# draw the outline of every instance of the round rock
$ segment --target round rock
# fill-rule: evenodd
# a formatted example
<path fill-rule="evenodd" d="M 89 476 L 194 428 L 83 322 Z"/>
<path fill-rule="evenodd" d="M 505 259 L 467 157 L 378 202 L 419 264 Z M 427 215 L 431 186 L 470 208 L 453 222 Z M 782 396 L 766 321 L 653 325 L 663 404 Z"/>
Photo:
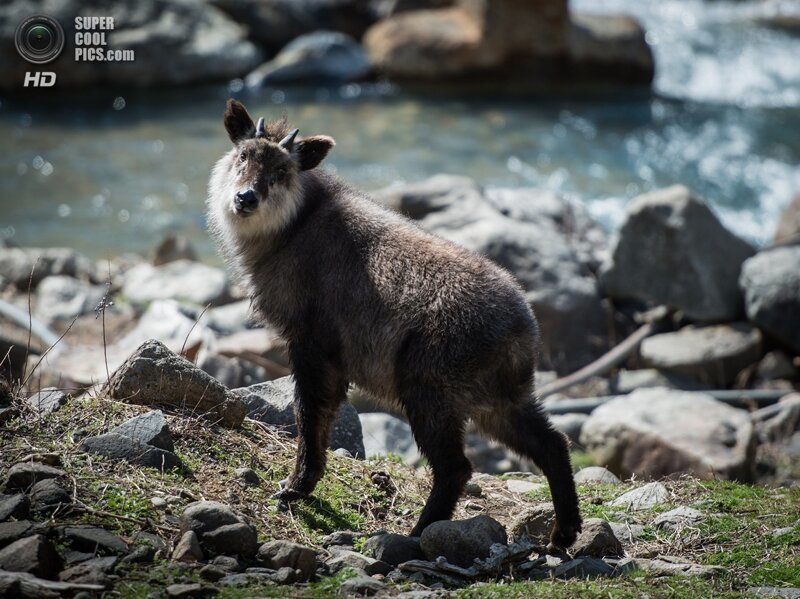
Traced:
<path fill-rule="evenodd" d="M 496 543 L 507 544 L 507 535 L 503 526 L 491 517 L 485 515 L 481 515 L 469 519 L 456 521 L 438 521 L 428 526 L 423 532 L 420 539 L 422 551 L 429 560 L 433 561 L 440 556 L 444 556 L 450 563 L 464 567 L 470 567 L 474 560 L 488 557 L 491 546 Z"/>
<path fill-rule="evenodd" d="M 316 570 L 316 554 L 313 549 L 293 542 L 282 540 L 276 540 L 263 544 L 258 550 L 257 561 L 266 567 L 277 570 L 284 567 L 301 570 L 304 580 L 309 580 L 314 574 Z"/>
<path fill-rule="evenodd" d="M 758 253 L 743 264 L 739 282 L 745 294 L 745 303 L 748 318 L 768 334 L 796 353 L 800 353 L 800 245 L 781 247 Z"/>
<path fill-rule="evenodd" d="M 575 482 L 579 484 L 593 483 L 618 484 L 621 482 L 619 478 L 607 469 L 599 466 L 590 466 L 582 469 L 575 473 L 574 478 Z"/>

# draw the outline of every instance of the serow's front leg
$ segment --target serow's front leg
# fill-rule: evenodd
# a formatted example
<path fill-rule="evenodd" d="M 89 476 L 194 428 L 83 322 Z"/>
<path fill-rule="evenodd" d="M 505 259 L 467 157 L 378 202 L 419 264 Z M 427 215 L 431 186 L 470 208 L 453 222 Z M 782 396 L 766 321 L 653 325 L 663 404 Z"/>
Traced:
<path fill-rule="evenodd" d="M 275 495 L 279 502 L 279 509 L 286 509 L 289 502 L 308 497 L 324 474 L 330 429 L 340 406 L 346 399 L 347 381 L 330 365 L 317 362 L 313 365 L 307 360 L 295 360 L 294 365 L 295 390 L 294 409 L 298 434 L 297 454 L 295 468 L 285 487 Z"/>

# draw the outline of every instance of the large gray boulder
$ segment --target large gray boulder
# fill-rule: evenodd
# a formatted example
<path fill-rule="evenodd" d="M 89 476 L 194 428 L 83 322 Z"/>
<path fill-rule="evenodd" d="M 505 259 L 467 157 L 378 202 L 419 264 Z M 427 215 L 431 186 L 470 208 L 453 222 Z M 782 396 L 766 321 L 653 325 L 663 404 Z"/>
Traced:
<path fill-rule="evenodd" d="M 262 51 L 246 38 L 246 29 L 234 22 L 218 9 L 206 3 L 192 0 L 142 0 L 133 4 L 119 0 L 52 0 L 40 8 L 62 25 L 68 42 L 62 55 L 53 64 L 58 75 L 58 88 L 85 88 L 109 85 L 119 88 L 147 88 L 213 81 L 225 81 L 245 74 L 262 61 Z M 107 50 L 133 50 L 135 59 L 106 65 L 72 60 L 69 55 L 72 50 L 69 41 L 75 39 L 75 16 L 108 15 L 114 17 L 114 30 L 106 32 Z M 0 5 L 0 54 L 16 58 L 14 35 L 16 26 L 33 12 L 29 0 L 11 0 Z M 31 67 L 24 60 L 3 60 L 0 66 L 0 89 L 19 91 L 25 72 Z"/>
<path fill-rule="evenodd" d="M 28 497 L 22 493 L 18 493 L 13 495 L 0 495 L 0 523 L 10 519 L 21 520 L 28 516 L 30 509 L 30 501 Z"/>
<path fill-rule="evenodd" d="M 264 368 L 252 362 L 238 358 L 229 358 L 221 355 L 210 353 L 205 353 L 197 360 L 197 366 L 212 376 L 227 387 L 232 388 L 244 387 L 260 383 L 271 378 Z"/>
<path fill-rule="evenodd" d="M 484 192 L 487 201 L 503 215 L 513 220 L 531 223 L 539 223 L 546 222 L 569 241 L 577 261 L 591 271 L 595 271 L 601 264 L 601 257 L 607 252 L 608 234 L 592 217 L 583 204 L 568 200 L 549 190 L 534 188 L 491 188 Z"/>
<path fill-rule="evenodd" d="M 634 370 L 621 369 L 609 379 L 609 394 L 621 395 L 630 393 L 636 389 L 658 387 L 666 387 L 684 390 L 701 390 L 709 387 L 696 380 L 678 376 L 652 368 L 643 368 Z"/>
<path fill-rule="evenodd" d="M 416 537 L 408 537 L 404 535 L 392 533 L 381 533 L 368 538 L 364 544 L 363 552 L 371 557 L 386 563 L 396 566 L 404 562 L 416 559 L 422 559 L 425 557 L 421 550 L 420 539 Z"/>
<path fill-rule="evenodd" d="M 364 574 L 358 573 L 354 576 L 346 579 L 340 586 L 340 593 L 344 596 L 354 596 L 363 597 L 375 595 L 384 589 L 387 584 Z"/>
<path fill-rule="evenodd" d="M 617 497 L 609 502 L 609 506 L 622 508 L 629 511 L 644 511 L 662 505 L 668 501 L 669 497 L 669 493 L 666 487 L 660 482 L 654 481 L 633 489 Z"/>
<path fill-rule="evenodd" d="M 653 58 L 641 26 L 629 16 L 609 15 L 570 15 L 566 0 L 438 0 L 433 2 L 400 2 L 387 18 L 375 25 L 366 33 L 364 43 L 372 63 L 391 79 L 416 83 L 436 83 L 436 88 L 449 85 L 461 90 L 476 89 L 517 93 L 550 88 L 554 85 L 650 85 L 654 75 Z"/>
<path fill-rule="evenodd" d="M 62 565 L 62 560 L 54 544 L 42 535 L 37 534 L 20 539 L 0 550 L 0 570 L 5 570 L 11 572 L 26 572 L 41 578 L 54 580 L 58 578 L 58 574 Z"/>
<path fill-rule="evenodd" d="M 198 320 L 189 308 L 173 300 L 153 300 L 135 326 L 118 340 L 105 346 L 97 344 L 89 345 L 70 345 L 68 351 L 59 351 L 60 345 L 45 356 L 40 367 L 51 376 L 49 380 L 59 381 L 59 387 L 89 387 L 101 381 L 107 381 L 109 372 L 114 372 L 128 359 L 133 351 L 149 340 L 157 340 L 174 352 L 201 346 L 206 348 L 215 345 L 215 335 L 205 324 L 205 317 Z"/>
<path fill-rule="evenodd" d="M 198 537 L 203 549 L 210 555 L 242 555 L 246 557 L 254 557 L 258 549 L 256 529 L 244 518 L 233 511 L 228 505 L 212 501 L 200 501 L 188 505 L 180 517 L 180 529 L 182 536 L 190 531 L 194 532 Z"/>
<path fill-rule="evenodd" d="M 154 410 L 129 419 L 110 432 L 129 437 L 137 440 L 143 443 L 168 451 L 174 451 L 174 445 L 169 428 L 168 424 L 161 410 Z"/>
<path fill-rule="evenodd" d="M 326 560 L 326 565 L 331 574 L 337 573 L 347 568 L 359 569 L 364 571 L 371 576 L 377 574 L 386 575 L 394 568 L 389 563 L 370 557 L 354 551 L 340 549 L 336 548 L 333 552 L 333 558 Z"/>
<path fill-rule="evenodd" d="M 104 554 L 118 554 L 127 553 L 130 548 L 129 544 L 119 536 L 98 526 L 86 525 L 69 525 L 58 529 L 59 535 L 69 543 L 74 550 Z"/>
<path fill-rule="evenodd" d="M 417 220 L 423 228 L 485 256 L 512 272 L 526 290 L 526 297 L 536 314 L 540 324 L 544 365 L 564 374 L 575 370 L 598 357 L 608 349 L 608 316 L 597 292 L 592 271 L 597 264 L 600 247 L 605 244 L 605 235 L 581 208 L 549 192 L 535 189 L 483 191 L 474 181 L 462 177 L 438 176 L 410 186 L 390 188 L 379 194 L 379 201 Z"/>
<path fill-rule="evenodd" d="M 582 83 L 606 84 L 613 82 L 632 84 L 649 85 L 654 77 L 654 64 L 653 55 L 646 41 L 644 28 L 634 19 L 625 15 L 580 13 L 572 12 L 568 37 L 570 64 L 569 70 L 573 78 Z"/>
<path fill-rule="evenodd" d="M 294 401 L 295 385 L 292 377 L 288 376 L 268 382 L 232 390 L 233 395 L 243 402 L 248 417 L 270 424 L 294 437 L 298 435 L 294 411 Z M 364 458 L 365 452 L 361 426 L 357 413 L 350 403 L 344 403 L 340 408 L 331 430 L 329 445 L 331 449 L 345 448 L 354 456 Z"/>
<path fill-rule="evenodd" d="M 21 538 L 28 536 L 35 533 L 34 527 L 34 523 L 28 520 L 19 520 L 0 523 L 0 548 L 5 547 Z"/>
<path fill-rule="evenodd" d="M 186 530 L 181 536 L 173 551 L 172 556 L 173 561 L 192 563 L 200 561 L 204 558 L 203 550 L 200 544 L 198 535 L 192 530 Z"/>
<path fill-rule="evenodd" d="M 653 520 L 652 525 L 657 528 L 665 529 L 674 532 L 678 531 L 685 527 L 693 525 L 705 519 L 703 513 L 693 508 L 686 506 L 681 506 L 661 514 Z"/>
<path fill-rule="evenodd" d="M 586 556 L 582 556 L 572 560 L 564 562 L 557 566 L 553 571 L 553 577 L 561 579 L 568 579 L 575 578 L 586 579 L 600 577 L 608 577 L 613 576 L 615 572 L 614 567 L 602 559 Z"/>
<path fill-rule="evenodd" d="M 159 266 L 171 262 L 179 260 L 188 260 L 193 261 L 197 260 L 197 254 L 190 240 L 186 237 L 182 235 L 174 233 L 168 233 L 159 243 L 154 252 L 152 262 L 155 266 Z"/>
<path fill-rule="evenodd" d="M 292 40 L 306 34 L 322 30 L 342 32 L 359 40 L 366 29 L 377 20 L 379 14 L 373 2 L 366 2 L 362 0 L 211 0 L 210 3 L 219 8 L 248 29 L 252 38 L 272 52 L 277 52 Z"/>
<path fill-rule="evenodd" d="M 113 347 L 125 350 L 125 357 L 134 349 L 149 340 L 153 339 L 157 340 L 174 352 L 179 352 L 183 348 L 191 347 L 198 344 L 204 347 L 212 347 L 215 342 L 215 335 L 207 325 L 208 320 L 191 307 L 181 304 L 173 299 L 152 300 L 132 330 L 126 333 Z M 117 366 L 121 361 L 110 368 Z"/>
<path fill-rule="evenodd" d="M 581 532 L 570 550 L 575 557 L 586 556 L 595 557 L 618 556 L 624 555 L 624 551 L 620 542 L 615 535 L 611 527 L 607 521 L 597 518 L 587 518 L 583 523 Z"/>
<path fill-rule="evenodd" d="M 755 252 L 753 247 L 726 229 L 706 205 L 683 186 L 674 186 L 637 197 L 628 205 L 627 218 L 620 230 L 618 241 L 601 272 L 601 286 L 607 295 L 616 299 L 634 299 L 653 304 L 661 304 L 682 311 L 689 319 L 708 322 L 736 320 L 743 312 L 742 294 L 737 284 L 742 263 Z"/>
<path fill-rule="evenodd" d="M 480 515 L 466 520 L 448 521 L 449 520 L 435 522 L 423 530 L 420 540 L 422 550 L 429 561 L 434 561 L 440 556 L 445 557 L 450 563 L 467 568 L 473 564 L 474 559 L 484 559 L 488 557 L 492 545 L 496 543 L 507 545 L 507 534 L 503 526 L 491 517 L 484 515 Z"/>
<path fill-rule="evenodd" d="M 638 558 L 634 560 L 637 568 L 643 571 L 648 575 L 653 577 L 674 576 L 689 576 L 703 578 L 709 578 L 723 574 L 727 571 L 720 566 L 694 564 L 681 557 L 661 555 L 654 559 Z"/>
<path fill-rule="evenodd" d="M 36 288 L 43 279 L 52 276 L 67 276 L 84 280 L 91 280 L 95 275 L 95 266 L 88 258 L 69 248 L 12 248 L 0 247 L 0 278 L 15 285 L 22 290 L 27 290 L 29 283 L 32 289 Z M 0 6 L 0 32 L 3 28 L 2 12 L 7 9 Z M 15 57 L 17 52 L 13 48 L 13 36 L 11 51 Z M 6 82 L 0 76 L 0 87 Z"/>
<path fill-rule="evenodd" d="M 100 455 L 116 460 L 124 460 L 132 464 L 154 468 L 160 470 L 168 470 L 179 469 L 184 465 L 175 453 L 147 444 L 138 439 L 113 432 L 100 435 L 88 437 L 82 440 L 81 449 L 88 453 Z"/>
<path fill-rule="evenodd" d="M 731 385 L 742 370 L 758 361 L 761 356 L 762 336 L 759 330 L 747 323 L 733 323 L 728 325 L 689 326 L 674 332 L 658 334 L 644 340 L 640 348 L 641 357 L 646 365 L 670 374 L 699 381 L 712 387 L 725 387 Z"/>
<path fill-rule="evenodd" d="M 40 515 L 48 515 L 72 502 L 72 497 L 56 479 L 46 479 L 36 483 L 29 492 L 31 504 L 31 511 Z"/>
<path fill-rule="evenodd" d="M 37 289 L 36 315 L 45 322 L 64 321 L 93 312 L 105 294 L 105 286 L 92 284 L 66 275 L 49 276 L 42 280 Z"/>
<path fill-rule="evenodd" d="M 412 465 L 417 463 L 421 457 L 409 424 L 402 420 L 389 414 L 379 412 L 358 414 L 361 424 L 366 458 L 384 457 L 390 454 L 402 457 L 405 462 Z"/>
<path fill-rule="evenodd" d="M 456 6 L 433 10 L 414 10 L 397 13 L 378 23 L 367 32 L 364 42 L 371 61 L 389 77 L 401 80 L 423 80 L 432 81 L 483 75 L 501 70 L 514 59 L 520 57 L 550 57 L 567 52 L 568 16 L 567 1 L 561 0 L 457 0 Z"/>
<path fill-rule="evenodd" d="M 208 327 L 214 331 L 224 335 L 228 335 L 249 329 L 256 325 L 250 309 L 250 300 L 246 299 L 209 309 L 206 313 Z"/>
<path fill-rule="evenodd" d="M 573 477 L 576 484 L 605 484 L 614 485 L 621 484 L 619 478 L 607 469 L 600 466 L 590 466 L 578 470 Z"/>
<path fill-rule="evenodd" d="M 297 84 L 344 83 L 364 79 L 372 70 L 359 43 L 344 33 L 320 31 L 302 36 L 292 41 L 273 59 L 259 67 L 247 76 L 246 85 L 251 88 Z"/>
<path fill-rule="evenodd" d="M 555 521 L 555 513 L 552 504 L 548 503 L 541 503 L 528 507 L 515 517 L 509 526 L 510 537 L 513 541 L 518 543 L 527 539 L 532 542 L 545 545 L 549 542 L 549 538 Z"/>
<path fill-rule="evenodd" d="M 548 416 L 553 427 L 565 434 L 572 443 L 579 443 L 580 433 L 583 426 L 589 415 L 578 413 L 568 413 L 566 414 L 552 414 Z"/>
<path fill-rule="evenodd" d="M 187 360 L 175 354 L 158 341 L 151 340 L 142 344 L 112 376 L 105 389 L 110 398 L 140 405 L 166 405 L 201 414 L 206 413 L 225 426 L 234 427 L 241 425 L 245 415 L 245 406 L 239 398 L 215 379 Z"/>
<path fill-rule="evenodd" d="M 795 353 L 800 353 L 800 246 L 778 247 L 758 253 L 743 264 L 740 283 L 745 295 L 747 317 L 769 335 Z"/>
<path fill-rule="evenodd" d="M 203 305 L 209 304 L 216 305 L 225 303 L 231 298 L 227 277 L 224 271 L 201 263 L 187 260 L 178 260 L 158 266 L 143 263 L 132 268 L 124 273 L 121 294 L 134 304 L 146 304 L 154 300 L 173 299 Z"/>
<path fill-rule="evenodd" d="M 276 570 L 286 567 L 302 571 L 302 580 L 308 580 L 313 577 L 316 569 L 316 553 L 312 548 L 285 540 L 273 540 L 260 546 L 256 558 L 259 563 L 265 567 Z"/>
<path fill-rule="evenodd" d="M 785 209 L 781 215 L 774 235 L 774 242 L 779 244 L 782 243 L 797 242 L 800 238 L 800 195 L 797 195 Z"/>
<path fill-rule="evenodd" d="M 34 410 L 37 414 L 42 415 L 50 414 L 58 410 L 67 402 L 68 398 L 67 394 L 60 389 L 49 387 L 40 390 L 26 398 L 26 402 L 30 408 Z"/>
<path fill-rule="evenodd" d="M 422 10 L 447 7 L 453 5 L 456 0 L 389 0 L 385 5 L 387 6 L 385 16 L 389 16 L 403 12 L 418 10 Z"/>
<path fill-rule="evenodd" d="M 596 409 L 582 428 L 581 441 L 597 463 L 605 465 L 624 480 L 633 476 L 647 479 L 686 473 L 702 478 L 721 478 L 751 481 L 754 474 L 756 436 L 752 422 L 746 412 L 730 407 L 701 392 L 684 392 L 661 388 L 636 390 L 629 395 L 617 397 Z"/>
<path fill-rule="evenodd" d="M 8 469 L 3 487 L 5 491 L 26 491 L 39 481 L 49 479 L 59 479 L 67 475 L 63 470 L 48 465 L 35 462 L 20 462 L 12 466 Z"/>

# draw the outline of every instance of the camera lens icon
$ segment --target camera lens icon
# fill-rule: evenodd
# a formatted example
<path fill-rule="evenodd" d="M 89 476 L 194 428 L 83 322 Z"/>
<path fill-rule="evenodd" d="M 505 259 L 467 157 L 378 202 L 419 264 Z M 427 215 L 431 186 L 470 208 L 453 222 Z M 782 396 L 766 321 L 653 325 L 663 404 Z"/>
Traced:
<path fill-rule="evenodd" d="M 64 31 L 58 22 L 49 16 L 41 15 L 35 15 L 27 18 L 20 23 L 15 32 L 15 45 L 20 55 L 29 62 L 35 64 L 45 64 L 57 58 L 63 49 L 65 40 Z"/>

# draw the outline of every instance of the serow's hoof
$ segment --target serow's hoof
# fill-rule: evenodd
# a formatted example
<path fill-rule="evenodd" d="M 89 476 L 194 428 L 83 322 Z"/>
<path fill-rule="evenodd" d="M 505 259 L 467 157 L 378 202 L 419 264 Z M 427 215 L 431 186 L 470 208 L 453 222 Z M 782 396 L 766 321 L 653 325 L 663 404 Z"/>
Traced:
<path fill-rule="evenodd" d="M 548 553 L 553 554 L 561 553 L 572 545 L 575 541 L 581 529 L 581 525 L 580 521 L 577 525 L 564 528 L 555 527 L 551 533 L 550 542 L 548 545 Z"/>
<path fill-rule="evenodd" d="M 278 500 L 278 510 L 284 512 L 289 510 L 289 504 L 295 501 L 307 498 L 307 494 L 295 490 L 287 487 L 282 489 L 273 495 L 273 498 Z"/>

